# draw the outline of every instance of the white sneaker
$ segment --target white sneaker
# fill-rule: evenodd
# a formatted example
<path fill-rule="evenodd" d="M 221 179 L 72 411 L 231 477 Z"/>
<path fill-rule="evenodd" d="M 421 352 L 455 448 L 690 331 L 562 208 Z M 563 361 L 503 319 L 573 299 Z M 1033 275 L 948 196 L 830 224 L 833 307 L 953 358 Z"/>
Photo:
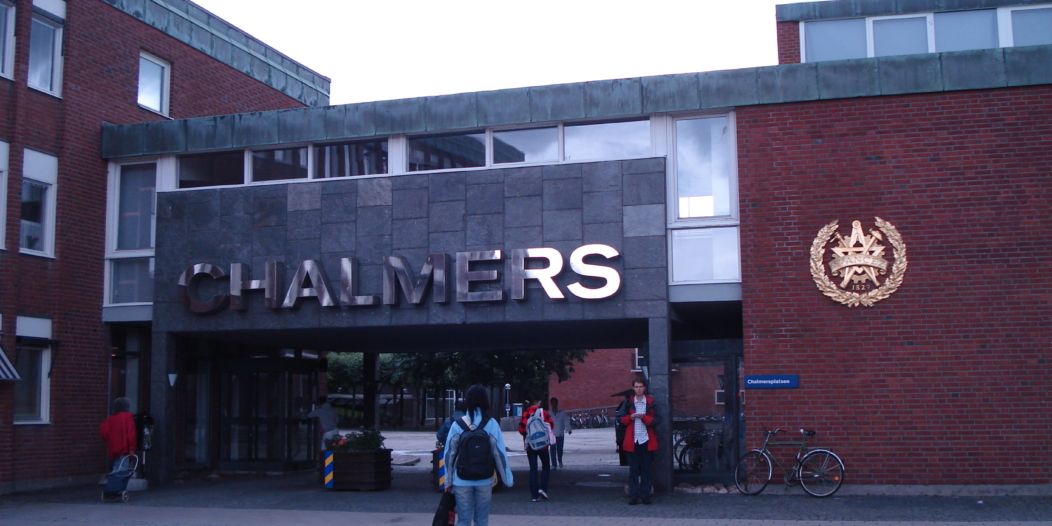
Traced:
<path fill-rule="evenodd" d="M 543 500 L 548 500 L 548 496 L 544 490 L 538 490 L 538 492 L 541 498 L 545 499 Z"/>

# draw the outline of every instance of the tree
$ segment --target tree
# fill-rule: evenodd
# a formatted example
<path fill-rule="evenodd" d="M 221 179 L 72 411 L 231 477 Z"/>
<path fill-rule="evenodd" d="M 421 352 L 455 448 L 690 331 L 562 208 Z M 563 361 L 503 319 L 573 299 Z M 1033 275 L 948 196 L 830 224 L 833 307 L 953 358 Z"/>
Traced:
<path fill-rule="evenodd" d="M 337 353 L 329 352 L 327 356 L 328 365 L 327 382 L 328 391 L 333 393 L 356 394 L 358 387 L 362 385 L 363 381 L 362 371 L 363 361 L 361 353 Z"/>

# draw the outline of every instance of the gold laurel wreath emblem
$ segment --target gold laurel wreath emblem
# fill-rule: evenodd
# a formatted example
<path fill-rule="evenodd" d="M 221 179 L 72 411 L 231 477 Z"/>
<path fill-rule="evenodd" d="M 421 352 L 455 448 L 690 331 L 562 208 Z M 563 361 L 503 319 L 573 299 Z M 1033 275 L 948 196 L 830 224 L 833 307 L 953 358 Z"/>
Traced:
<path fill-rule="evenodd" d="M 875 303 L 888 297 L 897 290 L 902 283 L 908 263 L 905 244 L 900 234 L 892 224 L 875 216 L 875 224 L 886 236 L 893 248 L 894 261 L 890 275 L 881 286 L 862 294 L 842 290 L 831 281 L 826 274 L 823 262 L 826 245 L 832 237 L 838 226 L 838 222 L 834 220 L 822 228 L 817 235 L 812 245 L 810 267 L 812 276 L 818 289 L 826 296 L 849 307 L 863 306 L 872 307 Z"/>

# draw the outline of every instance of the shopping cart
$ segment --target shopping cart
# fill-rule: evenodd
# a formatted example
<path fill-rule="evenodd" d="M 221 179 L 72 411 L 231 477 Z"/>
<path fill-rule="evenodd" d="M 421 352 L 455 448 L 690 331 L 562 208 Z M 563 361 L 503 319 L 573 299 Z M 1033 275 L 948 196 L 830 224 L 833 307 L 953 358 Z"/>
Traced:
<path fill-rule="evenodd" d="M 105 487 L 102 496 L 102 501 L 113 500 L 119 500 L 122 502 L 128 502 L 129 496 L 127 489 L 129 480 L 135 472 L 138 466 L 138 457 L 134 455 L 122 455 L 113 463 L 113 470 L 109 473 Z"/>

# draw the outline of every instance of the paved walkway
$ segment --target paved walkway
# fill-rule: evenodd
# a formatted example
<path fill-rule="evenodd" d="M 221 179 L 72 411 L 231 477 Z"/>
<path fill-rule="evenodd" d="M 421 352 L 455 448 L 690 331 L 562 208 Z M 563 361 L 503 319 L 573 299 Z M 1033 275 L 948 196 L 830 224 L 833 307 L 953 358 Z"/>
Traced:
<path fill-rule="evenodd" d="M 1052 497 L 907 497 L 838 495 L 822 500 L 803 495 L 766 492 L 759 496 L 676 493 L 656 496 L 652 506 L 628 506 L 623 496 L 627 469 L 619 466 L 611 445 L 613 436 L 605 430 L 580 430 L 567 439 L 566 468 L 553 471 L 549 488 L 550 502 L 530 503 L 526 460 L 513 436 L 509 438 L 516 486 L 494 493 L 491 526 L 528 526 L 540 522 L 548 526 L 631 526 L 648 525 L 679 526 L 817 526 L 821 525 L 922 526 L 1052 525 Z M 197 479 L 132 493 L 129 504 L 100 503 L 100 485 L 0 496 L 0 526 L 26 526 L 64 524 L 122 526 L 254 526 L 316 524 L 381 525 L 427 525 L 440 498 L 431 487 L 429 457 L 434 435 L 385 433 L 387 446 L 408 457 L 428 455 L 415 465 L 395 467 L 392 488 L 377 492 L 344 492 L 323 490 L 316 474 L 302 473 L 267 476 L 222 476 L 216 479 Z"/>

